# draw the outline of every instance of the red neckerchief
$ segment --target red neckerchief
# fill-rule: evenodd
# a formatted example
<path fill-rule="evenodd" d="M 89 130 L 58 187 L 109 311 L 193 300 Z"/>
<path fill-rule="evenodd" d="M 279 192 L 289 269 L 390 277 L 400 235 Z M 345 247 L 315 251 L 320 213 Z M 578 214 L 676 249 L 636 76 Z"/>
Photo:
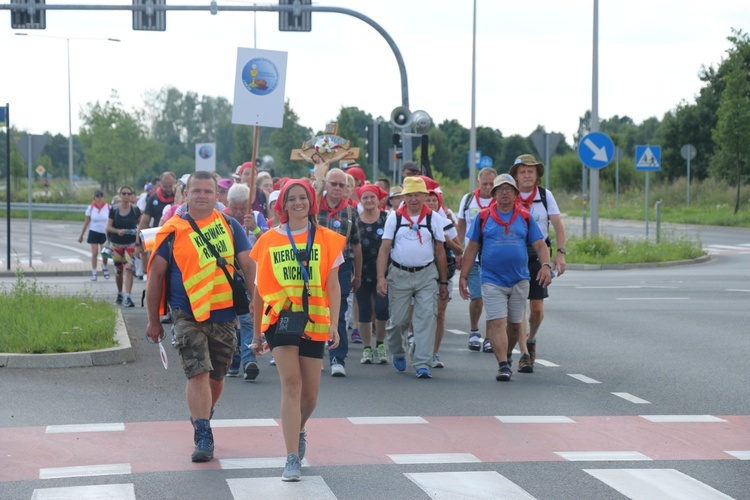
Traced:
<path fill-rule="evenodd" d="M 349 205 L 342 199 L 339 204 L 335 209 L 330 208 L 327 201 L 327 197 L 323 196 L 321 200 L 320 211 L 324 211 L 328 212 L 328 218 L 334 217 L 335 220 L 340 221 L 338 214 Z"/>
<path fill-rule="evenodd" d="M 95 204 L 97 203 L 92 203 L 92 205 L 91 206 L 97 209 L 98 212 L 100 213 L 103 207 L 107 205 L 107 203 L 103 203 L 100 205 Z"/>
<path fill-rule="evenodd" d="M 158 187 L 156 193 L 156 194 L 158 198 L 161 202 L 166 204 L 170 204 L 174 202 L 174 194 L 170 195 L 165 195 L 161 187 Z"/>
<path fill-rule="evenodd" d="M 419 229 L 419 225 L 426 216 L 428 214 L 432 212 L 427 205 L 423 205 L 421 212 L 418 219 L 416 223 L 412 220 L 406 209 L 406 203 L 398 209 L 397 214 L 400 215 L 408 221 L 410 229 L 414 229 L 415 224 L 417 226 L 416 230 L 420 244 L 422 244 L 421 232 Z"/>
<path fill-rule="evenodd" d="M 535 185 L 533 190 L 529 196 L 525 198 L 519 192 L 518 199 L 520 200 L 521 206 L 527 210 L 531 210 L 531 207 L 536 196 L 538 192 L 538 187 L 539 186 Z"/>
<path fill-rule="evenodd" d="M 502 220 L 499 214 L 499 209 L 497 208 L 497 204 L 494 199 L 490 204 L 489 208 L 491 216 L 496 223 L 501 226 L 505 228 L 505 234 L 508 234 L 510 225 L 511 225 L 520 213 L 520 208 L 517 203 L 513 203 L 513 210 L 510 219 L 507 223 Z"/>
<path fill-rule="evenodd" d="M 474 192 L 474 196 L 476 204 L 477 204 L 480 209 L 486 208 L 492 203 L 492 199 L 490 202 L 487 206 L 483 206 L 481 202 L 480 201 L 480 195 L 479 197 L 480 191 L 481 190 L 477 189 Z"/>

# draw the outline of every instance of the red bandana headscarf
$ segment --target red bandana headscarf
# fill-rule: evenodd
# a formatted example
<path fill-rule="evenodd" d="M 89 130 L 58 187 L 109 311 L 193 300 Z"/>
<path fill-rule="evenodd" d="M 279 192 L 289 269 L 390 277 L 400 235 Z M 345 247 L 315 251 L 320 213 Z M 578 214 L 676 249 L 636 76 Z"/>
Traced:
<path fill-rule="evenodd" d="M 303 187 L 306 190 L 310 205 L 309 215 L 316 215 L 318 212 L 317 200 L 313 189 L 309 182 L 302 180 L 297 179 L 293 180 L 290 180 L 285 183 L 279 194 L 277 202 L 275 204 L 275 211 L 280 217 L 280 222 L 285 223 L 289 220 L 288 213 L 285 209 L 285 201 L 288 191 L 293 187 L 298 185 Z"/>

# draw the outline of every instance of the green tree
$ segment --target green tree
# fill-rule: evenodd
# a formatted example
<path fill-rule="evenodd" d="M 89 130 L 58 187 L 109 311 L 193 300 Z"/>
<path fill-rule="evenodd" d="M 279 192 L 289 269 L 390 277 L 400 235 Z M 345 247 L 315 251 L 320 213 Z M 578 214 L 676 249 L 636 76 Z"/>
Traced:
<path fill-rule="evenodd" d="M 733 171 L 733 176 L 737 188 L 734 215 L 739 211 L 742 179 L 748 172 L 748 160 L 750 160 L 750 83 L 748 79 L 748 68 L 740 57 L 730 57 L 728 62 L 730 66 L 724 77 L 726 86 L 722 96 L 718 111 L 718 120 L 713 135 L 718 151 L 713 163 L 717 172 L 724 177 L 728 176 L 729 166 Z M 743 43 L 747 45 L 750 41 L 741 31 L 737 31 L 735 36 L 730 38 L 735 44 L 735 51 L 739 50 L 739 45 Z"/>
<path fill-rule="evenodd" d="M 291 154 L 293 149 L 300 149 L 304 142 L 312 138 L 313 134 L 312 129 L 304 127 L 299 124 L 299 118 L 292 108 L 289 99 L 284 104 L 284 116 L 282 128 L 273 130 L 270 136 L 271 153 L 275 160 L 274 169 L 274 173 L 278 176 L 290 176 L 295 177 L 304 176 L 309 168 L 304 161 L 291 161 Z"/>

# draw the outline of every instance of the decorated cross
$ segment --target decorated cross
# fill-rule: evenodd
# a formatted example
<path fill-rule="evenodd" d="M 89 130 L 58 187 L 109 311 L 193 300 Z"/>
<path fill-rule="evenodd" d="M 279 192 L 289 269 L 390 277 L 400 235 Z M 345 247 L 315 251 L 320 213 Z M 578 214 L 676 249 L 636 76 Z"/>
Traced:
<path fill-rule="evenodd" d="M 306 161 L 314 165 L 314 180 L 320 182 L 324 180 L 329 168 L 331 164 L 340 161 L 353 161 L 358 159 L 360 151 L 359 147 L 352 147 L 350 141 L 337 135 L 338 124 L 334 122 L 326 125 L 325 130 L 322 135 L 316 136 L 304 142 L 301 148 L 292 150 L 290 160 L 295 161 Z"/>

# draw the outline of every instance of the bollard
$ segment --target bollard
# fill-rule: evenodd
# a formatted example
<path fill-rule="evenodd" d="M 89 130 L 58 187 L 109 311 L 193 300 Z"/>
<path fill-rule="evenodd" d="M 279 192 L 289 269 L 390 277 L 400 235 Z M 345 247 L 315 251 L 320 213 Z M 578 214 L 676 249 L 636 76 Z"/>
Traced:
<path fill-rule="evenodd" d="M 655 205 L 656 215 L 656 243 L 659 244 L 660 242 L 660 236 L 661 232 L 660 230 L 661 214 L 661 210 L 662 200 L 658 200 Z"/>

